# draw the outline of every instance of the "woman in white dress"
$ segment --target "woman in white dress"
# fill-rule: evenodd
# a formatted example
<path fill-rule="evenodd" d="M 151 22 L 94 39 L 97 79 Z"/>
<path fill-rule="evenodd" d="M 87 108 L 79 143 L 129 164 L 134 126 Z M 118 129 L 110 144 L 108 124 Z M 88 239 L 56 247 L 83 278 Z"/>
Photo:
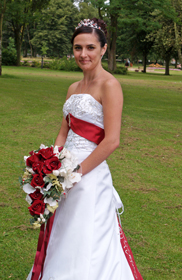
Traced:
<path fill-rule="evenodd" d="M 113 186 L 110 172 L 106 160 L 109 155 L 118 147 L 120 139 L 121 118 L 123 103 L 123 99 L 122 90 L 119 82 L 109 73 L 102 68 L 101 60 L 107 48 L 106 39 L 106 28 L 104 22 L 97 19 L 81 21 L 73 35 L 72 40 L 74 56 L 77 64 L 83 71 L 84 76 L 82 80 L 73 84 L 69 88 L 63 110 L 64 115 L 60 131 L 56 140 L 55 145 L 60 146 L 65 145 L 70 151 L 76 155 L 80 163 L 77 172 L 82 173 L 82 179 L 70 190 L 66 199 L 62 199 L 56 212 L 50 235 L 45 253 L 41 264 L 34 263 L 34 272 L 31 271 L 27 279 L 58 280 L 141 280 L 142 278 L 136 266 L 130 249 L 124 234 L 118 221 L 116 210 L 123 205 L 118 195 Z M 38 266 L 42 266 L 41 273 L 35 276 Z"/>

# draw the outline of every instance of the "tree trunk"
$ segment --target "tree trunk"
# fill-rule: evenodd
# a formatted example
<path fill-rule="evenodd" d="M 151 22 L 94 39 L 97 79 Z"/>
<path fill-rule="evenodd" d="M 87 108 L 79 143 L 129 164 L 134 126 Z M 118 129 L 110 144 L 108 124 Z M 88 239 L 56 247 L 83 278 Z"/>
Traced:
<path fill-rule="evenodd" d="M 1 8 L 0 19 L 0 77 L 2 74 L 2 33 L 3 17 L 6 10 L 6 0 L 4 0 L 3 4 L 1 4 Z"/>
<path fill-rule="evenodd" d="M 17 54 L 17 61 L 16 65 L 19 66 L 20 66 L 21 54 L 21 49 L 24 33 L 25 23 L 22 27 L 22 25 L 16 25 L 16 27 L 14 29 L 15 38 L 15 42 Z"/>
<path fill-rule="evenodd" d="M 165 60 L 166 64 L 165 62 L 165 75 L 170 75 L 169 72 L 169 66 L 170 60 L 170 56 L 167 56 Z"/>
<path fill-rule="evenodd" d="M 2 74 L 2 27 L 3 19 L 3 15 L 1 12 L 0 17 L 0 77 Z"/>
<path fill-rule="evenodd" d="M 19 28 L 17 28 L 14 30 L 15 36 L 15 42 L 17 54 L 17 61 L 16 66 L 20 66 L 21 54 L 21 43 L 20 32 Z"/>
<path fill-rule="evenodd" d="M 179 41 L 181 41 L 179 37 L 180 37 L 177 26 L 176 22 L 174 22 L 175 37 L 175 41 L 178 54 L 178 56 L 181 66 L 182 64 L 182 59 L 181 46 L 181 42 Z"/>
<path fill-rule="evenodd" d="M 31 44 L 29 32 L 28 27 L 27 28 L 27 33 L 30 47 L 31 54 L 31 58 L 33 55 L 32 44 Z"/>
<path fill-rule="evenodd" d="M 108 36 L 108 70 L 112 72 L 116 70 L 116 48 L 117 30 L 117 19 L 116 15 L 115 17 L 111 15 L 111 25 Z"/>
<path fill-rule="evenodd" d="M 143 72 L 146 73 L 146 68 L 147 60 L 147 56 L 145 52 L 143 55 Z"/>

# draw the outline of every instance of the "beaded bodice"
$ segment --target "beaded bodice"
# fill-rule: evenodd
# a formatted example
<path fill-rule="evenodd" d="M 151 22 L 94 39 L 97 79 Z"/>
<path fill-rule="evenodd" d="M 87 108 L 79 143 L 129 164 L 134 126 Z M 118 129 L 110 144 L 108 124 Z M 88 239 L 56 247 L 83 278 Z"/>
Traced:
<path fill-rule="evenodd" d="M 80 94 L 74 94 L 70 96 L 70 97 L 65 103 L 63 107 L 63 112 L 65 119 L 69 112 L 70 113 L 75 117 L 82 120 L 89 122 L 98 126 L 101 128 L 104 128 L 103 119 L 103 108 L 101 104 L 89 94 L 82 93 Z M 94 143 L 76 134 L 70 129 L 68 133 L 67 139 L 65 145 L 67 148 L 72 149 L 76 148 L 77 149 L 83 149 L 90 150 L 91 151 L 95 149 L 97 145 Z"/>

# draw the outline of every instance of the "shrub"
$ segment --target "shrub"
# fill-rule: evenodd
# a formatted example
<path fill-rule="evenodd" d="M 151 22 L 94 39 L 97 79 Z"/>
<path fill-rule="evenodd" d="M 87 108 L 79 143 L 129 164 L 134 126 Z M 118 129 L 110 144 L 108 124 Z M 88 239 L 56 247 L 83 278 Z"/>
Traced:
<path fill-rule="evenodd" d="M 22 66 L 31 66 L 29 62 L 26 60 L 22 62 Z"/>
<path fill-rule="evenodd" d="M 129 72 L 128 71 L 127 67 L 123 66 L 118 66 L 116 70 L 115 71 L 111 71 L 108 69 L 108 65 L 104 62 L 105 63 L 102 63 L 103 68 L 107 71 L 113 74 L 118 74 L 125 75 Z"/>
<path fill-rule="evenodd" d="M 38 61 L 34 60 L 35 61 L 32 61 L 31 67 L 37 67 L 37 68 L 41 66 L 41 65 Z M 27 66 L 28 66 L 28 65 L 27 64 Z"/>
<path fill-rule="evenodd" d="M 77 65 L 74 59 L 73 58 L 67 59 L 67 57 L 63 57 L 62 59 L 56 59 L 49 63 L 49 68 L 53 70 L 57 70 L 74 71 L 82 71 Z"/>
<path fill-rule="evenodd" d="M 6 66 L 12 65 L 16 65 L 17 59 L 17 55 L 14 43 L 14 39 L 10 37 L 9 40 L 9 44 L 7 48 L 5 50 L 3 47 L 2 52 L 2 65 L 8 65 Z"/>
<path fill-rule="evenodd" d="M 17 60 L 16 49 L 15 52 L 10 51 L 7 49 L 3 49 L 2 52 L 2 65 L 6 65 L 8 66 L 12 65 L 16 65 Z"/>

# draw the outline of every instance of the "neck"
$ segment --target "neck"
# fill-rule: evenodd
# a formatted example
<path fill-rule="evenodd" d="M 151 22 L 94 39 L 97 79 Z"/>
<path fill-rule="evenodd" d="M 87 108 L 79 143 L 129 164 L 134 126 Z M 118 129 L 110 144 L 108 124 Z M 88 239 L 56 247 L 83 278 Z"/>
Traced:
<path fill-rule="evenodd" d="M 84 84 L 87 84 L 92 81 L 99 75 L 102 70 L 103 70 L 102 65 L 100 65 L 95 68 L 91 70 L 87 71 L 83 71 L 84 78 L 83 79 Z"/>

